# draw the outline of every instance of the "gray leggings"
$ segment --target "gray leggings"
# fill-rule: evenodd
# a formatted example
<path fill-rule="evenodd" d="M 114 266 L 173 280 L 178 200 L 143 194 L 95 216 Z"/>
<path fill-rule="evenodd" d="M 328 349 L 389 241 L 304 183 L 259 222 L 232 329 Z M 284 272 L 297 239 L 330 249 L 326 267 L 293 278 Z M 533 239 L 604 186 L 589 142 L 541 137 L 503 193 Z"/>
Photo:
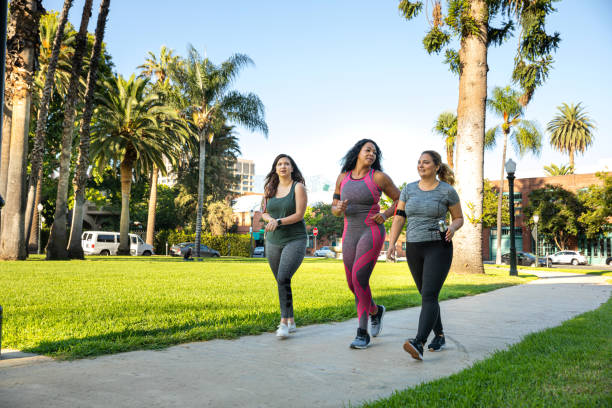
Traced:
<path fill-rule="evenodd" d="M 266 251 L 268 262 L 277 281 L 281 314 L 281 318 L 294 318 L 293 310 L 291 284 L 291 279 L 301 264 L 305 255 L 306 245 L 306 238 L 301 238 L 289 242 L 285 244 L 277 245 L 266 241 Z"/>

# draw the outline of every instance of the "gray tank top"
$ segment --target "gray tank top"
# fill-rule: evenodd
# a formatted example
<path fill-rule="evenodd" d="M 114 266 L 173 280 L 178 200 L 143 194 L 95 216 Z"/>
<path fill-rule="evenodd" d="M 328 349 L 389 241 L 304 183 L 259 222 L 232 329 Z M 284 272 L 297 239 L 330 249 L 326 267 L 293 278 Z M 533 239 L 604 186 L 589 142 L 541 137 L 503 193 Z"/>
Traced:
<path fill-rule="evenodd" d="M 266 233 L 266 240 L 278 246 L 297 239 L 306 239 L 306 229 L 304 219 L 296 223 L 279 226 L 276 230 Z M 286 196 L 279 198 L 273 197 L 269 198 L 266 204 L 266 212 L 275 219 L 283 218 L 296 213 L 295 193 L 295 186 L 298 182 L 293 182 L 290 191 Z"/>

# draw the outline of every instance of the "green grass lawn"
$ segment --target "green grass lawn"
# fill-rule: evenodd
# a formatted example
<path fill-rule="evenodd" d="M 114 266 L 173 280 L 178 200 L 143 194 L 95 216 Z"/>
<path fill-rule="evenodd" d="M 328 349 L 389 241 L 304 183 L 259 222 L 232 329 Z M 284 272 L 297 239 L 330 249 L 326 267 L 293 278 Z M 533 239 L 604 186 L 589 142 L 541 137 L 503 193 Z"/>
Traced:
<path fill-rule="evenodd" d="M 274 330 L 280 319 L 276 284 L 265 259 L 254 260 L 239 258 L 206 259 L 202 262 L 185 262 L 178 258 L 156 257 L 91 257 L 84 261 L 46 261 L 35 257 L 27 261 L 0 263 L 0 304 L 4 309 L 2 346 L 62 358 L 79 358 L 140 349 L 155 349 L 184 342 L 234 337 Z M 343 264 L 338 260 L 307 259 L 293 279 L 294 306 L 298 325 L 345 320 L 356 316 L 354 300 L 346 285 Z M 371 283 L 375 301 L 382 303 L 390 310 L 420 305 L 420 298 L 405 263 L 394 264 L 381 262 L 376 266 Z M 441 294 L 441 300 L 476 294 L 524 282 L 533 276 L 508 277 L 506 271 L 489 268 L 486 275 L 450 275 Z"/>
<path fill-rule="evenodd" d="M 612 298 L 597 310 L 586 313 L 568 321 L 557 327 L 529 335 L 521 342 L 504 351 L 495 353 L 492 357 L 476 364 L 472 367 L 452 376 L 396 393 L 392 397 L 365 404 L 364 407 L 506 407 L 612 407 Z"/>

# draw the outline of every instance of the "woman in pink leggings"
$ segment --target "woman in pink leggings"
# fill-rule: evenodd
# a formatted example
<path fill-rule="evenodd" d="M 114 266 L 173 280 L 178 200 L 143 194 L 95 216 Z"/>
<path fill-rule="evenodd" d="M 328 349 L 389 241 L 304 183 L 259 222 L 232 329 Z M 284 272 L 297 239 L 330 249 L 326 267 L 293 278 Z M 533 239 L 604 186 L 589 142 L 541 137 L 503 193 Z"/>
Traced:
<path fill-rule="evenodd" d="M 393 214 L 400 192 L 389 176 L 382 172 L 380 150 L 374 141 L 365 138 L 356 143 L 342 159 L 342 172 L 337 179 L 332 208 L 333 215 L 345 217 L 342 245 L 343 260 L 349 288 L 355 296 L 359 325 L 356 338 L 349 346 L 353 349 L 365 349 L 371 341 L 367 329 L 369 315 L 371 320 L 371 333 L 374 338 L 380 333 L 385 309 L 383 305 L 376 305 L 373 301 L 369 281 L 385 238 L 385 229 L 383 224 L 387 218 Z M 395 202 L 386 212 L 380 212 L 379 200 L 383 192 Z"/>

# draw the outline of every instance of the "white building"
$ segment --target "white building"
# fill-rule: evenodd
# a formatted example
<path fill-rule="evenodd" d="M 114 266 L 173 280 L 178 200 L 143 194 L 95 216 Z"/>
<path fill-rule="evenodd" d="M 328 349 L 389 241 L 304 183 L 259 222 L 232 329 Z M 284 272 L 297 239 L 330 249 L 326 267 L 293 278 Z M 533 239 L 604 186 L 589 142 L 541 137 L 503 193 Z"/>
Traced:
<path fill-rule="evenodd" d="M 250 193 L 254 192 L 255 170 L 255 163 L 251 160 L 247 160 L 238 158 L 234 166 L 234 175 L 241 177 L 239 178 L 238 184 L 234 185 L 233 191 L 239 194 Z"/>

